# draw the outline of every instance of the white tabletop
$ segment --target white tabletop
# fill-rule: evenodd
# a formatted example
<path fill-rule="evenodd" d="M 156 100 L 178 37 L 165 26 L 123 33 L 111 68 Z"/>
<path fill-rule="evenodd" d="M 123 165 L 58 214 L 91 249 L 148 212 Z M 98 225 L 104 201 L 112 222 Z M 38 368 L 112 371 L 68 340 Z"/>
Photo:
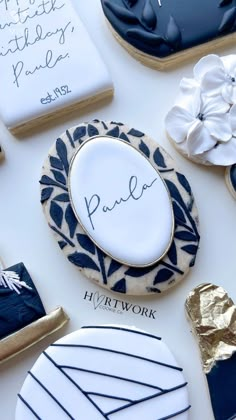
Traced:
<path fill-rule="evenodd" d="M 106 25 L 100 5 L 100 0 L 90 0 L 75 2 L 75 6 L 110 70 L 115 84 L 115 95 L 113 101 L 103 106 L 98 105 L 50 125 L 43 131 L 39 131 L 31 137 L 19 140 L 13 137 L 3 125 L 0 126 L 0 140 L 6 152 L 6 160 L 0 167 L 1 192 L 0 213 L 0 254 L 7 267 L 23 260 L 31 274 L 47 312 L 61 304 L 72 319 L 66 328 L 1 366 L 0 371 L 0 420 L 13 420 L 16 398 L 27 373 L 39 355 L 51 342 L 83 325 L 103 323 L 111 323 L 132 325 L 163 337 L 166 342 L 174 352 L 179 363 L 184 369 L 189 386 L 191 408 L 189 420 L 212 420 L 213 418 L 205 377 L 202 371 L 197 343 L 190 331 L 190 326 L 185 318 L 184 303 L 187 295 L 192 288 L 203 282 L 211 282 L 222 285 L 236 302 L 236 244 L 235 202 L 229 193 L 224 182 L 224 169 L 218 169 L 201 167 L 191 163 L 182 157 L 173 149 L 166 136 L 164 128 L 164 117 L 172 105 L 176 95 L 181 76 L 190 76 L 195 59 L 175 69 L 163 73 L 145 67 L 137 62 L 116 42 Z M 51 145 L 59 135 L 69 127 L 94 118 L 121 121 L 150 135 L 170 153 L 190 182 L 194 193 L 199 211 L 201 234 L 201 243 L 195 266 L 188 277 L 180 284 L 169 292 L 162 295 L 149 298 L 134 298 L 118 295 L 122 300 L 152 309 L 156 319 L 122 311 L 113 312 L 101 307 L 95 309 L 92 303 L 84 296 L 96 292 L 112 298 L 118 297 L 96 286 L 85 278 L 66 260 L 55 241 L 48 227 L 40 205 L 39 180 L 43 161 Z M 235 51 L 232 48 L 214 52 L 224 55 Z"/>

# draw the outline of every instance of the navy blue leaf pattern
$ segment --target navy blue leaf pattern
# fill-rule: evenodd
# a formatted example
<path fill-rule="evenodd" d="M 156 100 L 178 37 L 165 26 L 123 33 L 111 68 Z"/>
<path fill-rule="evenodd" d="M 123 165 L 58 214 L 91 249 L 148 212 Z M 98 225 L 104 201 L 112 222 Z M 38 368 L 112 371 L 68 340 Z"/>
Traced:
<path fill-rule="evenodd" d="M 195 234 L 194 236 L 191 232 L 185 231 L 181 231 L 179 232 L 175 232 L 175 238 L 179 239 L 183 241 L 194 241 L 195 243 L 196 239 Z"/>
<path fill-rule="evenodd" d="M 55 186 L 61 188 L 66 191 L 67 191 L 67 188 L 59 184 L 53 180 L 53 179 L 46 175 L 43 175 L 40 181 L 41 186 L 42 185 L 46 185 Z"/>
<path fill-rule="evenodd" d="M 163 268 L 158 272 L 156 276 L 153 284 L 155 285 L 162 282 L 167 281 L 172 277 L 174 273 L 170 270 L 166 268 Z"/>
<path fill-rule="evenodd" d="M 166 166 L 164 158 L 159 148 L 157 148 L 154 153 L 153 157 L 154 161 L 156 164 L 158 166 L 162 168 L 166 168 Z"/>
<path fill-rule="evenodd" d="M 57 139 L 54 153 L 49 158 L 50 169 L 54 179 L 45 174 L 40 181 L 42 186 L 41 197 L 42 203 L 47 206 L 51 219 L 50 226 L 57 236 L 57 240 L 61 249 L 66 248 L 66 254 L 70 262 L 80 268 L 86 268 L 98 273 L 103 285 L 108 285 L 111 290 L 121 293 L 129 293 L 129 283 L 152 273 L 151 283 L 145 285 L 146 293 L 161 293 L 163 286 L 155 287 L 156 284 L 176 282 L 176 276 L 182 276 L 184 272 L 178 264 L 179 250 L 185 256 L 190 266 L 194 264 L 198 246 L 199 236 L 196 221 L 193 217 L 192 212 L 194 201 L 190 187 L 184 175 L 176 172 L 170 164 L 166 164 L 165 158 L 159 147 L 154 148 L 146 143 L 143 133 L 135 129 L 128 130 L 120 123 L 107 123 L 95 121 L 88 125 L 82 125 L 74 129 L 66 132 L 67 137 Z M 174 239 L 165 257 L 160 261 L 149 267 L 128 267 L 110 258 L 99 248 L 94 243 L 79 227 L 78 221 L 71 206 L 67 186 L 67 181 L 70 158 L 82 142 L 82 137 L 99 135 L 99 127 L 101 127 L 103 134 L 106 129 L 106 135 L 119 138 L 132 144 L 149 158 L 152 157 L 160 172 L 165 172 L 165 182 L 172 199 L 175 222 L 175 228 Z M 172 172 L 177 182 L 170 181 L 168 172 Z M 182 190 L 187 198 L 183 199 Z M 94 274 L 94 280 L 98 276 Z M 77 144 L 73 142 L 78 140 Z"/>
<path fill-rule="evenodd" d="M 60 159 L 59 159 L 55 157 L 51 156 L 50 159 L 50 163 L 52 167 L 59 170 L 63 170 L 63 165 Z"/>
<path fill-rule="evenodd" d="M 64 241 L 59 241 L 58 244 L 61 250 L 62 248 L 62 250 L 66 247 L 67 243 Z"/>
<path fill-rule="evenodd" d="M 71 206 L 69 203 L 65 212 L 65 219 L 67 223 L 69 230 L 70 234 L 70 238 L 73 238 L 75 233 L 75 232 L 78 222 L 75 216 Z"/>
<path fill-rule="evenodd" d="M 41 193 L 41 202 L 42 204 L 50 198 L 53 191 L 53 188 L 51 187 L 47 187 L 49 188 L 44 188 Z"/>
<path fill-rule="evenodd" d="M 185 245 L 187 246 L 183 246 L 181 249 L 188 253 L 188 254 L 192 255 L 196 255 L 198 248 L 198 246 L 194 245 Z"/>
<path fill-rule="evenodd" d="M 130 142 L 126 134 L 122 132 L 120 135 L 120 139 L 121 139 L 129 143 L 130 143 Z"/>
<path fill-rule="evenodd" d="M 88 133 L 89 137 L 97 136 L 99 133 L 96 127 L 90 124 L 88 126 Z"/>
<path fill-rule="evenodd" d="M 69 198 L 69 194 L 65 193 L 61 193 L 63 194 L 60 194 L 55 197 L 54 196 L 54 201 L 63 202 L 69 202 L 70 200 Z"/>
<path fill-rule="evenodd" d="M 132 128 L 128 133 L 128 134 L 132 136 L 137 137 L 139 138 L 144 136 L 144 133 L 135 129 Z"/>
<path fill-rule="evenodd" d="M 56 181 L 60 182 L 61 184 L 66 185 L 66 180 L 63 174 L 60 172 L 56 170 L 51 170 L 54 176 Z"/>
<path fill-rule="evenodd" d="M 68 260 L 77 266 L 81 268 L 85 268 L 97 271 L 99 272 L 100 270 L 96 263 L 93 260 L 93 259 L 86 254 L 82 253 L 76 252 L 68 256 Z"/>
<path fill-rule="evenodd" d="M 167 254 L 172 264 L 177 265 L 177 252 L 175 242 L 173 241 L 169 250 Z"/>
<path fill-rule="evenodd" d="M 139 147 L 140 151 L 144 154 L 149 158 L 150 156 L 150 151 L 147 145 L 141 140 Z"/>
<path fill-rule="evenodd" d="M 62 163 L 66 173 L 68 176 L 69 169 L 69 165 L 67 157 L 67 150 L 66 146 L 62 140 L 63 139 L 58 138 L 56 142 L 56 147 L 57 153 Z"/>
<path fill-rule="evenodd" d="M 53 201 L 52 200 L 50 207 L 50 215 L 52 219 L 53 220 L 57 227 L 61 228 L 62 224 L 63 216 L 63 211 L 61 207 L 56 203 Z"/>
<path fill-rule="evenodd" d="M 192 195 L 192 191 L 189 183 L 184 175 L 180 173 L 176 172 L 178 180 L 185 190 L 190 196 Z"/>
<path fill-rule="evenodd" d="M 121 293 L 126 293 L 126 281 L 124 278 L 122 279 L 115 283 L 115 284 L 111 289 L 111 290 Z"/>
<path fill-rule="evenodd" d="M 176 202 L 173 202 L 173 208 L 175 219 L 177 222 L 178 223 L 179 221 L 185 223 L 186 223 L 186 219 L 184 213 L 180 207 Z"/>
<path fill-rule="evenodd" d="M 84 126 L 80 126 L 76 128 L 73 134 L 73 137 L 74 141 L 80 140 L 80 139 L 86 135 L 86 127 Z"/>
<path fill-rule="evenodd" d="M 108 135 L 113 137 L 117 137 L 118 138 L 120 134 L 120 131 L 118 125 L 117 126 L 113 128 L 114 129 L 108 131 L 107 134 Z"/>
<path fill-rule="evenodd" d="M 119 270 L 122 265 L 122 264 L 117 261 L 112 259 L 111 262 L 111 263 L 108 270 L 108 277 L 109 277 L 113 274 L 118 270 Z"/>
<path fill-rule="evenodd" d="M 95 255 L 96 249 L 96 248 L 94 244 L 90 238 L 87 235 L 83 234 L 78 234 L 76 235 L 78 242 L 82 248 L 93 255 Z"/>

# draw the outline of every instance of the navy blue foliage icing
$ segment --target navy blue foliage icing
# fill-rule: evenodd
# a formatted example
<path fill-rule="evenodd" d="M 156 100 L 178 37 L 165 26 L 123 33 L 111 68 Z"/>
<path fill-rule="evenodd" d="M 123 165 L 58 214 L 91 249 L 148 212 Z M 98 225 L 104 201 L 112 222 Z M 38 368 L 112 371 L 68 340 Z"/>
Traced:
<path fill-rule="evenodd" d="M 150 156 L 150 151 L 147 145 L 141 140 L 139 147 L 140 151 L 145 154 L 149 159 Z"/>
<path fill-rule="evenodd" d="M 122 265 L 117 261 L 112 259 L 108 270 L 108 277 L 115 273 L 118 269 L 119 270 Z"/>
<path fill-rule="evenodd" d="M 60 159 L 59 159 L 55 157 L 51 156 L 50 159 L 50 163 L 52 167 L 59 170 L 63 170 L 63 165 Z"/>
<path fill-rule="evenodd" d="M 67 157 L 67 149 L 62 139 L 58 138 L 56 142 L 56 148 L 58 156 L 60 159 L 67 175 L 68 175 L 69 169 L 69 165 Z"/>
<path fill-rule="evenodd" d="M 68 205 L 65 212 L 65 219 L 67 223 L 69 230 L 70 234 L 70 238 L 73 238 L 75 233 L 75 232 L 78 222 L 75 216 L 71 206 L 69 203 Z"/>
<path fill-rule="evenodd" d="M 19 263 L 4 271 L 15 271 L 19 276 L 21 281 L 25 282 L 31 289 L 23 287 L 19 290 L 21 294 L 17 294 L 14 290 L 0 286 L 0 339 L 5 337 L 26 326 L 40 318 L 46 315 L 43 305 L 37 291 L 29 274 L 23 263 Z"/>
<path fill-rule="evenodd" d="M 61 193 L 63 194 L 60 194 L 55 197 L 54 196 L 54 201 L 65 202 L 69 202 L 70 200 L 69 198 L 69 194 L 65 193 Z"/>
<path fill-rule="evenodd" d="M 126 134 L 122 132 L 119 137 L 121 139 L 129 143 L 130 143 L 130 142 Z"/>
<path fill-rule="evenodd" d="M 175 242 L 173 241 L 169 250 L 167 254 L 172 264 L 177 265 L 177 252 Z"/>
<path fill-rule="evenodd" d="M 100 269 L 97 265 L 93 260 L 93 259 L 86 254 L 76 252 L 68 256 L 68 260 L 77 266 L 82 268 L 86 268 L 91 269 L 96 271 L 100 271 Z"/>
<path fill-rule="evenodd" d="M 124 278 L 122 279 L 115 283 L 115 284 L 111 289 L 111 290 L 121 293 L 126 293 L 126 281 Z"/>
<path fill-rule="evenodd" d="M 49 158 L 52 176 L 43 175 L 40 182 L 43 187 L 41 199 L 44 205 L 48 203 L 49 212 L 52 220 L 50 224 L 51 229 L 59 236 L 58 243 L 61 249 L 65 249 L 68 260 L 78 267 L 93 270 L 100 273 L 104 285 L 111 284 L 111 289 L 123 293 L 128 291 L 127 280 L 138 279 L 153 272 L 153 288 L 150 283 L 146 287 L 146 292 L 159 293 L 160 289 L 156 285 L 166 282 L 174 282 L 175 274 L 184 275 L 183 271 L 178 268 L 178 254 L 177 249 L 181 249 L 182 254 L 193 255 L 188 266 L 194 265 L 196 254 L 198 249 L 199 235 L 196 223 L 191 213 L 194 201 L 189 183 L 181 173 L 176 173 L 177 183 L 172 182 L 168 177 L 164 179 L 172 200 L 175 220 L 175 226 L 174 239 L 165 258 L 149 267 L 126 267 L 107 256 L 96 246 L 84 232 L 77 232 L 78 222 L 70 204 L 67 183 L 69 163 L 68 157 L 70 144 L 73 149 L 89 137 L 99 134 L 98 121 L 94 120 L 92 124 L 82 125 L 66 133 L 69 143 L 59 138 L 56 143 L 56 155 Z M 153 152 L 145 141 L 145 135 L 140 131 L 133 129 L 126 131 L 122 131 L 122 123 L 113 122 L 108 126 L 103 122 L 103 127 L 106 135 L 116 137 L 128 142 L 133 142 L 133 138 L 137 138 L 137 148 L 145 154 L 149 159 L 153 158 L 154 164 L 159 171 L 165 173 L 174 171 L 174 169 L 167 166 L 164 155 L 158 146 Z M 188 200 L 183 201 L 181 189 L 187 194 Z M 73 252 L 68 248 L 67 246 L 73 248 Z M 54 186 L 57 188 L 54 195 Z M 71 141 L 75 142 L 73 147 Z M 113 283 L 113 274 L 115 279 Z"/>
<path fill-rule="evenodd" d="M 137 138 L 142 137 L 144 136 L 144 133 L 136 129 L 132 128 L 128 133 L 128 135 L 134 136 L 135 137 L 139 137 Z"/>
<path fill-rule="evenodd" d="M 86 135 L 86 127 L 84 126 L 80 126 L 78 127 L 74 130 L 73 137 L 74 141 L 79 140 Z"/>
<path fill-rule="evenodd" d="M 78 242 L 82 248 L 93 255 L 95 255 L 96 249 L 95 245 L 92 241 L 87 235 L 83 234 L 76 234 Z"/>
<path fill-rule="evenodd" d="M 236 164 L 235 164 L 231 166 L 230 171 L 230 181 L 232 186 L 236 193 Z"/>
<path fill-rule="evenodd" d="M 89 137 L 97 136 L 99 133 L 96 127 L 90 124 L 88 126 L 88 133 Z"/>
<path fill-rule="evenodd" d="M 42 204 L 50 198 L 53 191 L 53 188 L 51 187 L 47 187 L 49 188 L 44 188 L 41 193 L 41 202 Z"/>
<path fill-rule="evenodd" d="M 123 39 L 141 52 L 149 55 L 152 57 L 160 59 L 168 57 L 176 53 L 210 41 L 220 40 L 220 37 L 226 34 L 234 33 L 236 29 L 236 7 L 232 0 L 200 0 L 193 2 L 186 0 L 182 0 L 180 8 L 175 1 L 162 0 L 161 6 L 158 0 L 101 0 L 104 13 L 106 17 L 115 31 Z"/>
<path fill-rule="evenodd" d="M 157 274 L 154 281 L 154 285 L 155 285 L 162 282 L 168 281 L 173 275 L 174 274 L 173 271 L 170 270 L 166 268 L 162 268 Z"/>
<path fill-rule="evenodd" d="M 56 202 L 52 201 L 50 207 L 50 215 L 52 219 L 56 225 L 57 227 L 61 228 L 62 224 L 63 216 L 63 212 L 61 208 Z"/>
<path fill-rule="evenodd" d="M 165 168 L 166 168 L 166 166 L 164 158 L 159 148 L 157 148 L 154 153 L 153 157 L 154 161 L 158 167 Z"/>
<path fill-rule="evenodd" d="M 60 182 L 61 184 L 66 185 L 66 180 L 63 174 L 60 172 L 56 170 L 52 170 L 52 172 L 56 181 Z"/>
<path fill-rule="evenodd" d="M 120 134 L 120 130 L 118 126 L 118 125 L 116 126 L 112 129 L 107 132 L 106 135 L 113 136 L 111 137 L 116 137 L 118 138 Z"/>

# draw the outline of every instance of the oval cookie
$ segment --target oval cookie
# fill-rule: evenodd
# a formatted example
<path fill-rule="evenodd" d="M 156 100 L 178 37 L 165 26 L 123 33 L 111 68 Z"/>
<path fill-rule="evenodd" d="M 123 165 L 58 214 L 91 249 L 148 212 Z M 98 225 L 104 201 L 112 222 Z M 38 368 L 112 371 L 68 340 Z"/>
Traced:
<path fill-rule="evenodd" d="M 44 164 L 41 182 L 41 200 L 47 221 L 67 259 L 82 271 L 89 278 L 106 288 L 117 292 L 138 295 L 162 292 L 180 281 L 194 264 L 199 242 L 198 223 L 198 215 L 191 189 L 185 177 L 177 169 L 171 157 L 151 139 L 142 132 L 119 123 L 96 121 L 90 123 L 82 124 L 69 130 L 56 140 Z M 134 243 L 139 251 L 139 258 L 143 257 L 142 252 L 149 257 L 153 251 L 150 247 L 149 236 L 154 240 L 153 230 L 158 234 L 158 219 L 163 221 L 163 208 L 165 213 L 168 208 L 168 200 L 168 196 L 172 207 L 174 228 L 171 244 L 164 246 L 164 256 L 152 265 L 146 267 L 144 262 L 127 265 L 122 256 L 121 262 L 114 253 L 113 245 L 120 252 L 124 251 L 129 260 L 135 256 L 136 249 L 129 249 L 127 243 Z M 76 170 L 75 157 L 86 146 L 81 146 L 89 140 L 91 147 L 95 147 L 100 137 L 105 139 L 103 149 L 99 149 L 96 155 L 93 151 L 91 162 L 81 159 Z M 115 166 L 120 160 L 114 160 L 114 153 L 108 153 L 111 143 L 120 143 L 124 148 L 135 149 L 128 158 L 122 154 L 125 165 Z M 106 237 L 106 253 L 98 237 L 93 237 L 93 227 Z M 159 192 L 156 200 L 156 184 L 155 177 L 159 178 L 160 184 L 167 192 L 162 196 Z M 131 238 L 126 234 L 130 223 L 135 228 L 129 232 L 137 237 Z M 143 172 L 144 163 L 157 174 Z M 87 217 L 88 227 L 82 226 L 81 215 Z M 121 234 L 127 235 L 123 242 L 114 240 Z M 136 163 L 135 152 L 139 155 L 141 166 Z M 75 194 L 70 193 L 73 181 Z M 167 224 L 171 228 L 172 222 L 169 217 Z M 78 176 L 78 189 L 76 189 L 76 176 Z M 110 227 L 108 222 L 104 222 L 112 217 Z M 110 228 L 114 229 L 109 239 Z M 159 241 L 164 241 L 162 233 Z M 86 187 L 83 191 L 83 178 Z M 145 228 L 150 235 L 145 235 Z"/>
<path fill-rule="evenodd" d="M 160 420 L 176 417 L 180 420 L 187 420 L 189 408 L 187 385 L 182 372 L 170 350 L 158 337 L 133 328 L 106 325 L 85 327 L 63 338 L 50 346 L 39 358 L 29 373 L 18 397 L 15 420 L 42 419 L 75 419 L 88 420 L 117 419 L 128 420 L 135 419 Z"/>

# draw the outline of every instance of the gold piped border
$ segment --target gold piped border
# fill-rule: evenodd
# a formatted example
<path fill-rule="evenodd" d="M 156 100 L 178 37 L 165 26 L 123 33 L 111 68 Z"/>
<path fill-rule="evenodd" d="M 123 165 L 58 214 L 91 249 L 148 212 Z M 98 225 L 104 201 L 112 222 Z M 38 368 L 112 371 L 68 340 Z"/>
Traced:
<path fill-rule="evenodd" d="M 175 228 L 175 220 L 172 202 L 171 196 L 164 179 L 163 178 L 159 171 L 155 168 L 153 164 L 147 156 L 140 150 L 136 148 L 133 144 L 129 143 L 122 139 L 116 137 L 105 135 L 97 135 L 84 140 L 83 142 L 78 148 L 75 152 L 70 162 L 68 176 L 68 189 L 70 201 L 73 211 L 79 223 L 84 231 L 96 246 L 112 259 L 124 265 L 131 267 L 142 268 L 149 267 L 157 263 L 163 259 L 168 252 L 170 248 L 173 241 Z M 111 139 L 124 143 L 127 147 L 128 146 L 132 148 L 146 159 L 153 168 L 163 183 L 167 192 L 169 199 L 171 209 L 172 213 L 172 227 L 170 239 L 167 247 L 163 254 L 157 259 L 150 263 L 144 265 L 136 264 L 130 264 L 129 262 L 118 259 L 113 256 L 107 251 L 98 244 L 90 234 L 85 227 L 82 222 L 75 208 L 72 197 L 71 188 L 71 172 L 74 161 L 77 155 L 81 150 L 87 143 L 92 141 L 97 138 L 104 138 Z"/>

